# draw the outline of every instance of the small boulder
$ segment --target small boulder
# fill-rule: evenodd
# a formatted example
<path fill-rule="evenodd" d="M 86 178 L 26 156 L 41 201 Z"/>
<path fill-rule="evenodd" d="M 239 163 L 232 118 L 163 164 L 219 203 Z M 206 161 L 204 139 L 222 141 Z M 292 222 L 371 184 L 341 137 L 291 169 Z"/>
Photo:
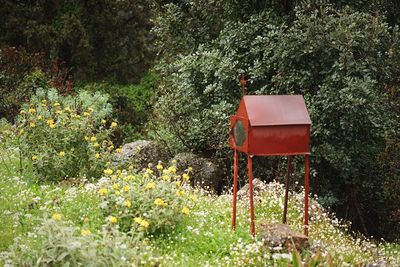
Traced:
<path fill-rule="evenodd" d="M 221 181 L 221 177 L 219 169 L 217 165 L 209 160 L 205 158 L 200 157 L 192 153 L 179 153 L 170 161 L 175 160 L 178 171 L 179 173 L 186 169 L 192 166 L 192 173 L 190 174 L 190 178 L 191 184 L 195 186 L 199 186 L 203 188 L 218 191 L 220 187 Z"/>
<path fill-rule="evenodd" d="M 308 237 L 301 233 L 296 232 L 291 229 L 289 225 L 283 224 L 261 224 L 262 234 L 264 241 L 264 245 L 270 248 L 277 248 L 281 247 L 289 250 L 294 248 L 297 250 L 301 250 L 309 247 Z"/>
<path fill-rule="evenodd" d="M 253 196 L 255 201 L 259 201 L 260 199 L 261 192 L 265 191 L 267 189 L 267 185 L 264 182 L 257 178 L 253 179 Z M 239 200 L 242 199 L 248 199 L 249 197 L 249 185 L 247 182 L 247 184 L 243 186 L 239 191 L 238 189 L 237 195 Z"/>
<path fill-rule="evenodd" d="M 168 159 L 167 152 L 157 143 L 153 141 L 141 140 L 137 140 L 137 141 L 123 145 L 120 153 L 116 154 L 115 161 L 116 164 L 122 164 L 126 163 L 133 164 L 133 166 L 140 170 L 147 167 L 150 162 L 154 165 L 157 165 L 158 161 L 166 162 Z"/>

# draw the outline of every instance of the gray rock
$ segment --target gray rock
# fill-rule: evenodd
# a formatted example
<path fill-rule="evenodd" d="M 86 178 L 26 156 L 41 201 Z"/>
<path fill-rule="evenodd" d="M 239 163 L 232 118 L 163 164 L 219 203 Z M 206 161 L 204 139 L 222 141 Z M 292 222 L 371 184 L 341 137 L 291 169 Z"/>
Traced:
<path fill-rule="evenodd" d="M 254 178 L 256 179 L 253 179 L 253 196 L 255 201 L 259 201 L 260 200 L 259 198 L 262 192 L 266 190 L 267 190 L 267 185 L 259 179 L 258 178 Z M 247 184 L 243 186 L 239 191 L 238 189 L 237 195 L 239 200 L 242 199 L 248 199 L 249 197 L 249 185 L 247 182 Z"/>
<path fill-rule="evenodd" d="M 192 167 L 193 171 L 190 175 L 190 180 L 192 185 L 201 187 L 206 189 L 217 190 L 219 189 L 221 182 L 221 177 L 220 172 L 218 166 L 209 160 L 205 158 L 200 157 L 192 153 L 178 153 L 171 161 L 176 159 L 178 172 L 182 172 L 189 167 Z"/>
<path fill-rule="evenodd" d="M 301 233 L 296 232 L 291 229 L 289 225 L 283 224 L 261 224 L 262 234 L 264 241 L 264 245 L 272 249 L 275 248 L 285 248 L 289 250 L 294 248 L 298 250 L 304 249 L 309 247 L 308 237 Z"/>
<path fill-rule="evenodd" d="M 153 141 L 142 140 L 138 140 L 131 143 L 125 144 L 122 148 L 120 153 L 116 154 L 115 161 L 116 164 L 123 164 L 127 163 L 131 164 L 135 167 L 140 170 L 147 167 L 150 162 L 155 166 L 160 161 L 166 162 L 168 159 L 167 153 L 163 147 Z"/>

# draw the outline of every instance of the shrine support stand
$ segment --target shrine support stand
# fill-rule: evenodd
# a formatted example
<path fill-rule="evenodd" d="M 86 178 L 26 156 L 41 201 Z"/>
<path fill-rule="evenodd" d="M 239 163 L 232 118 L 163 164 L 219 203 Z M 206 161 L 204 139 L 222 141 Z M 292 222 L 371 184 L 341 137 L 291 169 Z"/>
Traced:
<path fill-rule="evenodd" d="M 308 212 L 309 208 L 309 171 L 309 155 L 305 155 L 305 174 L 304 178 L 305 188 L 304 211 L 304 234 L 308 237 L 308 222 L 309 216 Z M 255 234 L 254 213 L 253 188 L 252 160 L 253 155 L 247 155 L 248 165 L 249 188 L 250 210 L 250 214 L 251 234 L 254 238 Z M 234 170 L 233 199 L 232 222 L 232 229 L 235 230 L 236 228 L 236 215 L 237 201 L 237 197 L 238 161 L 238 153 L 236 149 L 234 151 Z M 291 170 L 292 156 L 288 156 L 286 176 L 285 187 L 284 209 L 283 213 L 282 222 L 285 224 L 287 221 L 287 212 L 289 189 Z"/>

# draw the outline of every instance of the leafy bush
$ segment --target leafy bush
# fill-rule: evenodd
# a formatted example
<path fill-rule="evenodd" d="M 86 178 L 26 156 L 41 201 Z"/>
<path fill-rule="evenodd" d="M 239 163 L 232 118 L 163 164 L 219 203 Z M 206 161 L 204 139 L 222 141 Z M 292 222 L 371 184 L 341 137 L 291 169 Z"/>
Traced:
<path fill-rule="evenodd" d="M 334 202 L 326 203 L 337 209 L 338 213 L 350 219 L 365 233 L 378 235 L 384 232 L 375 225 L 382 225 L 387 222 L 387 212 L 393 211 L 395 199 L 386 197 L 385 201 L 377 202 L 385 183 L 397 179 L 400 175 L 398 169 L 393 172 L 380 168 L 376 160 L 388 146 L 388 140 L 399 140 L 398 134 L 393 131 L 400 128 L 398 116 L 400 108 L 397 98 L 399 92 L 400 34 L 397 28 L 390 28 L 382 17 L 354 11 L 350 9 L 337 10 L 331 7 L 303 5 L 297 12 L 292 24 L 283 24 L 271 13 L 262 11 L 243 20 L 226 22 L 219 35 L 214 40 L 195 47 L 193 51 L 159 63 L 157 67 L 160 79 L 155 110 L 157 125 L 167 132 L 161 138 L 174 141 L 170 144 L 203 154 L 220 157 L 224 163 L 228 155 L 228 115 L 234 113 L 240 99 L 239 75 L 244 72 L 248 76 L 247 93 L 252 94 L 300 94 L 304 96 L 313 120 L 311 140 L 313 175 L 319 178 L 313 189 L 321 195 L 329 195 Z"/>
<path fill-rule="evenodd" d="M 113 107 L 113 111 L 112 116 L 118 120 L 120 124 L 119 132 L 115 133 L 114 140 L 117 144 L 131 142 L 140 138 L 145 134 L 145 127 L 152 113 L 154 93 L 155 89 L 155 76 L 151 73 L 147 73 L 141 80 L 139 84 L 122 85 L 106 83 L 93 83 L 85 85 L 82 89 L 92 92 L 102 92 L 108 94 L 110 97 L 110 103 Z"/>
<path fill-rule="evenodd" d="M 159 233 L 175 227 L 177 223 L 183 219 L 183 216 L 189 215 L 192 204 L 196 199 L 187 192 L 184 186 L 189 178 L 189 169 L 181 175 L 176 175 L 176 168 L 173 164 L 165 170 L 160 162 L 157 166 L 157 175 L 150 166 L 142 172 L 137 174 L 121 170 L 115 172 L 111 169 L 103 170 L 107 177 L 99 181 L 100 187 L 98 192 L 103 198 L 102 208 L 110 223 L 111 224 L 118 224 L 123 231 L 130 231 L 138 233 Z"/>
<path fill-rule="evenodd" d="M 92 94 L 82 91 L 76 97 L 70 96 L 64 97 L 59 95 L 55 89 L 47 90 L 38 90 L 29 103 L 23 105 L 17 120 L 18 126 L 19 144 L 25 158 L 31 161 L 34 169 L 41 180 L 58 181 L 70 177 L 84 176 L 88 178 L 100 176 L 106 164 L 111 159 L 111 154 L 115 149 L 109 138 L 117 123 L 112 121 L 108 128 L 107 116 L 111 113 L 111 106 L 107 102 L 108 98 L 104 95 L 98 93 Z"/>
<path fill-rule="evenodd" d="M 17 238 L 18 242 L 14 243 L 8 252 L 0 256 L 0 260 L 4 261 L 5 266 L 74 266 L 78 265 L 89 266 L 154 266 L 160 263 L 160 261 L 153 251 L 153 248 L 113 228 L 104 228 L 98 233 L 92 233 L 86 229 L 74 226 L 58 217 L 53 215 L 53 218 L 45 219 L 35 232 Z"/>

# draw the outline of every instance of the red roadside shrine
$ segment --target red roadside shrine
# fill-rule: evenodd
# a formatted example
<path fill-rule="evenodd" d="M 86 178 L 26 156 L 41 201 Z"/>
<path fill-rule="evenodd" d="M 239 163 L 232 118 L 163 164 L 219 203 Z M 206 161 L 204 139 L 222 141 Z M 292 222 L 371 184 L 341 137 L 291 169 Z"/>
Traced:
<path fill-rule="evenodd" d="M 300 95 L 244 95 L 241 100 L 236 114 L 230 117 L 230 136 L 229 140 L 230 146 L 234 151 L 234 175 L 233 198 L 232 227 L 234 230 L 236 226 L 237 179 L 238 175 L 238 151 L 247 154 L 249 183 L 250 203 L 251 234 L 255 236 L 254 214 L 252 160 L 253 156 L 288 156 L 286 179 L 284 208 L 282 221 L 286 224 L 286 218 L 288 198 L 288 188 L 292 157 L 301 155 L 305 157 L 305 179 L 304 222 L 304 234 L 308 236 L 308 205 L 309 183 L 310 128 L 311 122 L 303 97 Z"/>

